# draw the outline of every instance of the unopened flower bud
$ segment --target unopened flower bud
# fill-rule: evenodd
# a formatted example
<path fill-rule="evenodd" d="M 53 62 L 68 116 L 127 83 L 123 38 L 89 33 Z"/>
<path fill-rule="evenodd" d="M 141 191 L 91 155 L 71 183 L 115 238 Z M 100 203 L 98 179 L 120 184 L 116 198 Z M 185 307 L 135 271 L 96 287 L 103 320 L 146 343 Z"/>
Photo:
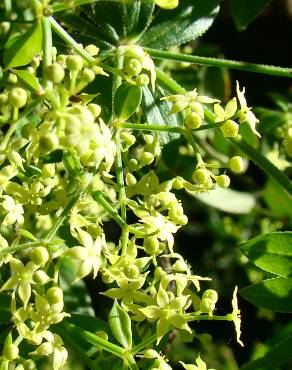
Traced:
<path fill-rule="evenodd" d="M 67 68 L 71 71 L 80 71 L 83 67 L 83 59 L 81 56 L 77 55 L 70 55 L 66 58 L 66 62 Z"/>
<path fill-rule="evenodd" d="M 9 344 L 5 345 L 3 350 L 2 354 L 7 360 L 12 361 L 19 357 L 19 351 L 18 347 L 14 344 L 10 343 L 12 344 Z"/>
<path fill-rule="evenodd" d="M 144 247 L 146 253 L 150 255 L 156 254 L 159 249 L 160 245 L 160 244 L 157 238 L 155 237 L 151 237 L 144 239 L 143 247 Z"/>
<path fill-rule="evenodd" d="M 121 139 L 129 146 L 131 146 L 135 143 L 136 139 L 135 136 L 130 134 L 126 132 L 122 132 L 120 135 Z"/>
<path fill-rule="evenodd" d="M 126 175 L 126 185 L 129 186 L 134 186 L 137 182 L 137 181 L 134 175 L 128 172 Z"/>
<path fill-rule="evenodd" d="M 203 313 L 213 314 L 212 313 L 215 308 L 215 303 L 212 299 L 208 298 L 203 298 L 200 304 L 200 311 Z"/>
<path fill-rule="evenodd" d="M 84 68 L 83 72 L 82 73 L 82 80 L 87 83 L 88 83 L 92 82 L 95 78 L 95 74 L 94 71 L 88 68 Z"/>
<path fill-rule="evenodd" d="M 190 112 L 192 113 L 187 114 L 184 121 L 186 128 L 191 129 L 195 129 L 199 128 L 202 124 L 202 118 L 200 114 L 195 112 Z"/>
<path fill-rule="evenodd" d="M 238 156 L 235 156 L 230 159 L 229 164 L 231 171 L 233 171 L 235 173 L 242 173 L 244 169 L 244 166 L 242 157 Z"/>
<path fill-rule="evenodd" d="M 216 176 L 216 181 L 219 186 L 223 188 L 225 188 L 229 187 L 230 183 L 230 178 L 226 175 L 221 175 L 217 177 Z"/>
<path fill-rule="evenodd" d="M 147 165 L 151 164 L 154 160 L 154 157 L 152 153 L 148 152 L 143 152 L 141 156 L 141 159 L 140 160 L 142 165 Z"/>
<path fill-rule="evenodd" d="M 204 168 L 195 170 L 192 176 L 194 182 L 200 184 L 206 184 L 210 177 L 210 172 L 206 169 L 202 169 Z"/>
<path fill-rule="evenodd" d="M 59 64 L 57 62 L 47 66 L 45 70 L 45 74 L 48 80 L 52 81 L 54 83 L 59 83 L 63 80 L 65 76 L 65 72 L 64 69 L 61 64 Z"/>
<path fill-rule="evenodd" d="M 227 121 L 223 123 L 220 127 L 220 129 L 224 137 L 230 138 L 238 136 L 239 126 L 235 121 L 231 120 L 227 120 Z"/>
<path fill-rule="evenodd" d="M 130 159 L 128 163 L 128 167 L 130 171 L 135 171 L 138 167 L 138 161 L 135 159 Z"/>
<path fill-rule="evenodd" d="M 126 62 L 125 67 L 124 67 L 126 72 L 131 76 L 135 76 L 138 75 L 142 71 L 142 67 L 141 63 L 138 59 L 132 58 Z"/>
<path fill-rule="evenodd" d="M 98 54 L 99 50 L 99 48 L 92 44 L 88 45 L 85 48 L 86 52 L 90 54 L 92 56 L 96 56 Z"/>
<path fill-rule="evenodd" d="M 49 276 L 47 275 L 45 271 L 41 270 L 37 270 L 37 271 L 33 273 L 33 280 L 36 284 L 43 285 L 49 282 L 50 280 Z"/>
<path fill-rule="evenodd" d="M 40 152 L 46 154 L 50 153 L 58 148 L 59 144 L 59 139 L 57 135 L 53 133 L 47 133 L 41 137 L 39 141 L 39 144 Z"/>
<path fill-rule="evenodd" d="M 51 306 L 53 304 L 59 304 L 57 303 L 63 302 L 63 292 L 61 288 L 57 287 L 52 287 L 48 289 L 46 293 L 46 297 Z"/>
<path fill-rule="evenodd" d="M 207 298 L 212 300 L 212 301 L 216 303 L 218 299 L 218 294 L 215 290 L 211 289 L 206 290 L 203 294 L 203 299 Z"/>
<path fill-rule="evenodd" d="M 95 118 L 96 118 L 100 115 L 101 111 L 101 109 L 100 105 L 92 103 L 90 103 L 87 107 Z"/>
<path fill-rule="evenodd" d="M 22 365 L 23 365 L 24 369 L 25 370 L 34 370 L 36 369 L 36 365 L 34 361 L 30 359 L 29 360 L 25 360 Z"/>
<path fill-rule="evenodd" d="M 44 343 L 43 343 L 37 348 L 36 353 L 42 356 L 46 356 L 50 355 L 53 351 L 53 347 L 51 343 L 50 342 L 46 342 Z"/>
<path fill-rule="evenodd" d="M 138 277 L 139 275 L 139 269 L 136 265 L 132 264 L 131 264 L 124 267 L 123 271 L 127 278 L 134 279 Z"/>
<path fill-rule="evenodd" d="M 26 91 L 22 88 L 18 87 L 14 87 L 16 88 L 11 89 L 8 96 L 8 100 L 11 105 L 12 106 L 16 108 L 21 108 L 25 106 L 27 101 L 27 95 Z"/>
<path fill-rule="evenodd" d="M 49 259 L 49 255 L 48 251 L 45 247 L 39 246 L 41 247 L 36 247 L 32 250 L 30 258 L 36 265 L 40 265 L 41 266 L 46 264 L 46 263 Z"/>
<path fill-rule="evenodd" d="M 137 78 L 136 81 L 136 85 L 140 87 L 147 86 L 149 84 L 150 80 L 148 76 L 149 75 L 142 73 L 144 74 L 140 74 Z"/>

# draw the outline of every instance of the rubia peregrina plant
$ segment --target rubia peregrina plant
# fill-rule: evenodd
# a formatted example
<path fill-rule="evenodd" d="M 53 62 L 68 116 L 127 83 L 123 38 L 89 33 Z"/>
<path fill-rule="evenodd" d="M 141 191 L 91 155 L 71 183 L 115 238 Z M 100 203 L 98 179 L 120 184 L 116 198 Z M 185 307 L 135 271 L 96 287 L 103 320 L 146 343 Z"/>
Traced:
<path fill-rule="evenodd" d="M 175 251 L 174 235 L 188 220 L 176 190 L 184 190 L 191 194 L 213 191 L 217 187 L 228 188 L 230 184 L 229 172 L 243 173 L 245 162 L 236 150 L 230 158 L 203 144 L 217 134 L 224 140 L 232 140 L 236 147 L 244 139 L 241 130 L 243 125 L 256 137 L 261 137 L 256 126 L 258 121 L 245 99 L 245 90 L 236 85 L 236 96 L 225 104 L 218 99 L 203 95 L 195 88 L 188 92 L 156 66 L 150 54 L 142 48 L 154 11 L 154 1 L 111 4 L 116 10 L 129 14 L 133 22 L 121 36 L 112 30 L 94 44 L 79 44 L 53 16 L 54 11 L 70 27 L 83 11 L 79 6 L 92 1 L 69 1 L 55 2 L 35 0 L 31 2 L 5 1 L 1 8 L 1 37 L 5 43 L 1 76 L 0 213 L 2 223 L 0 239 L 1 293 L 10 307 L 2 342 L 1 369 L 35 369 L 45 356 L 54 370 L 61 368 L 67 362 L 67 347 L 71 347 L 90 369 L 100 369 L 108 353 L 114 369 L 172 369 L 162 353 L 163 339 L 175 328 L 191 337 L 196 335 L 189 323 L 204 320 L 226 320 L 234 323 L 238 343 L 243 344 L 240 338 L 240 315 L 235 288 L 232 301 L 232 312 L 226 315 L 217 315 L 218 292 L 210 288 L 209 278 L 196 275 L 184 257 Z M 94 333 L 77 325 L 64 306 L 64 297 L 61 282 L 67 260 L 75 265 L 74 285 L 85 277 L 100 278 L 108 287 L 101 293 L 114 301 L 106 323 Z M 168 156 L 175 144 L 177 158 L 190 158 L 188 173 L 174 171 Z M 119 241 L 114 242 L 104 226 L 109 221 L 116 223 L 120 231 Z M 85 6 L 84 15 L 90 19 L 96 15 L 101 4 Z M 195 364 L 180 363 L 186 369 L 207 369 L 199 355 Z M 156 1 L 162 8 L 171 9 L 178 5 L 178 1 Z M 272 167 L 282 182 L 286 180 Z M 88 351 L 88 344 L 97 349 Z"/>

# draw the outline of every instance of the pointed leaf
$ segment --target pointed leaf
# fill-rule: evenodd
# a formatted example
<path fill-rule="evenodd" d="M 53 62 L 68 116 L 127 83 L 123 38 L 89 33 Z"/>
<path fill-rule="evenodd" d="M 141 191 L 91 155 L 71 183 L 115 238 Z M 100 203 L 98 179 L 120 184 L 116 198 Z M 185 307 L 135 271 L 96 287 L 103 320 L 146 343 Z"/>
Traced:
<path fill-rule="evenodd" d="M 195 39 L 203 34 L 212 24 L 218 13 L 220 0 L 186 0 L 180 1 L 180 5 L 175 10 L 162 10 L 142 37 L 141 44 L 153 48 L 167 48 L 171 46 L 180 45 Z"/>
<path fill-rule="evenodd" d="M 41 51 L 42 45 L 42 29 L 41 22 L 37 21 L 35 25 L 18 38 L 4 53 L 4 63 L 5 67 L 10 68 L 21 66 L 23 66 L 31 62 L 32 58 Z"/>
<path fill-rule="evenodd" d="M 240 291 L 240 294 L 247 300 L 257 306 L 261 307 L 277 312 L 292 312 L 292 278 L 277 277 L 272 279 L 265 280 L 258 284 L 253 285 L 245 288 Z"/>
<path fill-rule="evenodd" d="M 241 244 L 241 250 L 249 259 L 252 263 L 266 271 L 285 277 L 292 277 L 292 232 L 273 232 L 265 235 L 261 235 L 246 242 Z"/>
<path fill-rule="evenodd" d="M 127 312 L 118 304 L 116 300 L 115 300 L 114 304 L 110 312 L 109 317 L 109 324 L 114 337 L 124 348 L 130 349 L 132 346 L 132 335 L 131 320 Z"/>
<path fill-rule="evenodd" d="M 242 30 L 245 29 L 250 22 L 272 1 L 270 0 L 255 0 L 257 1 L 251 0 L 231 0 L 231 11 L 238 30 Z"/>
<path fill-rule="evenodd" d="M 117 118 L 121 120 L 125 120 L 135 113 L 135 112 L 140 105 L 142 97 L 142 91 L 140 87 L 128 83 L 124 83 L 119 86 L 116 92 L 114 99 L 114 111 Z"/>
<path fill-rule="evenodd" d="M 38 92 L 41 91 L 41 86 L 39 83 L 37 78 L 32 74 L 26 70 L 22 70 L 12 69 L 13 73 L 20 79 L 22 83 L 24 83 L 30 90 Z"/>

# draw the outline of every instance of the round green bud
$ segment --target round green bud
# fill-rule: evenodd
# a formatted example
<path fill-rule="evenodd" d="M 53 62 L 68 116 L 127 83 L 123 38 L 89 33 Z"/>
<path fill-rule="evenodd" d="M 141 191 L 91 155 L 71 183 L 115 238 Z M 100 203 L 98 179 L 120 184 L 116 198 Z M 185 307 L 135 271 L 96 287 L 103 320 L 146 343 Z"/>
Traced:
<path fill-rule="evenodd" d="M 2 355 L 8 360 L 11 361 L 15 360 L 19 355 L 19 351 L 18 347 L 14 344 L 7 344 L 9 345 L 5 345 L 3 351 Z"/>
<path fill-rule="evenodd" d="M 141 156 L 141 159 L 140 160 L 142 165 L 147 165 L 151 164 L 154 160 L 154 157 L 152 153 L 148 152 L 143 152 Z"/>
<path fill-rule="evenodd" d="M 83 67 L 83 59 L 81 56 L 77 55 L 69 55 L 66 59 L 66 64 L 67 68 L 71 71 L 80 71 Z"/>
<path fill-rule="evenodd" d="M 202 169 L 204 168 L 195 170 L 192 176 L 192 178 L 195 183 L 202 184 L 206 184 L 210 177 L 210 172 L 206 169 Z"/>
<path fill-rule="evenodd" d="M 136 185 L 137 181 L 134 175 L 128 172 L 126 175 L 126 185 L 128 186 L 132 186 Z"/>
<path fill-rule="evenodd" d="M 138 166 L 138 161 L 135 159 L 130 159 L 128 163 L 128 167 L 130 171 L 134 171 L 137 170 Z"/>
<path fill-rule="evenodd" d="M 8 82 L 12 84 L 16 84 L 18 81 L 17 75 L 16 75 L 13 73 L 9 73 L 7 80 Z"/>
<path fill-rule="evenodd" d="M 217 177 L 216 176 L 216 181 L 219 186 L 223 188 L 225 188 L 229 187 L 230 183 L 230 178 L 226 175 L 221 175 Z"/>
<path fill-rule="evenodd" d="M 136 79 L 136 85 L 140 87 L 147 86 L 149 84 L 150 80 L 147 74 L 140 74 Z"/>
<path fill-rule="evenodd" d="M 158 266 L 160 267 L 156 267 L 154 273 L 155 278 L 160 279 L 167 273 L 161 268 L 163 267 Z"/>
<path fill-rule="evenodd" d="M 126 132 L 122 132 L 120 135 L 121 139 L 127 144 L 125 145 L 132 146 L 136 141 L 136 140 L 135 136 L 130 134 Z"/>
<path fill-rule="evenodd" d="M 218 298 L 218 294 L 215 290 L 211 289 L 206 290 L 203 294 L 203 299 L 207 298 L 212 300 L 215 304 L 217 302 Z"/>
<path fill-rule="evenodd" d="M 38 347 L 36 351 L 37 353 L 38 354 L 42 356 L 46 356 L 50 355 L 53 351 L 53 347 L 51 343 L 50 342 L 46 342 L 44 343 L 43 343 Z"/>
<path fill-rule="evenodd" d="M 134 279 L 138 277 L 139 275 L 139 269 L 136 265 L 132 264 L 129 265 L 124 267 L 123 271 L 126 277 L 128 277 L 130 279 Z"/>
<path fill-rule="evenodd" d="M 212 299 L 208 298 L 203 298 L 200 304 L 200 310 L 202 313 L 206 313 L 211 314 L 215 308 L 215 303 Z"/>
<path fill-rule="evenodd" d="M 100 105 L 92 103 L 90 103 L 87 107 L 95 118 L 96 118 L 100 115 L 101 111 L 101 109 Z"/>
<path fill-rule="evenodd" d="M 59 139 L 57 135 L 53 133 L 47 133 L 40 138 L 39 143 L 39 148 L 41 153 L 47 154 L 57 149 L 59 145 Z"/>
<path fill-rule="evenodd" d="M 144 248 L 146 253 L 150 255 L 156 254 L 160 247 L 160 244 L 157 238 L 155 237 L 150 237 L 145 239 L 144 240 L 143 246 Z"/>
<path fill-rule="evenodd" d="M 182 260 L 178 259 L 172 266 L 172 269 L 179 272 L 186 272 L 188 271 L 188 267 L 186 262 Z"/>
<path fill-rule="evenodd" d="M 191 129 L 196 129 L 200 127 L 202 123 L 202 118 L 200 114 L 196 112 L 192 112 L 188 114 L 187 114 L 184 121 L 186 128 Z"/>
<path fill-rule="evenodd" d="M 235 156 L 230 159 L 229 164 L 231 171 L 235 173 L 242 173 L 244 170 L 244 165 L 242 157 L 238 156 Z"/>
<path fill-rule="evenodd" d="M 42 270 L 37 270 L 37 271 L 33 273 L 33 280 L 36 284 L 43 285 L 47 283 L 48 283 L 49 279 L 48 275 Z"/>
<path fill-rule="evenodd" d="M 18 87 L 14 87 L 16 88 L 11 89 L 8 95 L 8 100 L 11 105 L 12 106 L 16 108 L 21 108 L 25 106 L 27 102 L 27 95 L 26 91 L 22 88 Z"/>
<path fill-rule="evenodd" d="M 87 45 L 85 48 L 85 51 L 91 55 L 92 56 L 96 56 L 98 54 L 99 50 L 99 48 L 92 44 L 89 44 L 91 45 Z"/>
<path fill-rule="evenodd" d="M 88 68 L 84 68 L 83 72 L 82 73 L 82 80 L 87 83 L 89 83 L 93 81 L 94 81 L 95 77 L 95 75 L 94 71 Z"/>
<path fill-rule="evenodd" d="M 31 258 L 32 262 L 33 262 L 37 265 L 41 265 L 40 266 L 47 264 L 46 263 L 49 259 L 49 255 L 48 251 L 45 247 L 39 246 L 41 247 L 36 247 L 32 250 L 30 258 Z"/>
<path fill-rule="evenodd" d="M 239 125 L 234 121 L 232 120 L 228 120 L 221 125 L 223 126 L 220 126 L 220 129 L 224 137 L 237 137 L 239 129 Z"/>
<path fill-rule="evenodd" d="M 59 304 L 57 303 L 63 302 L 63 292 L 61 288 L 57 287 L 52 287 L 48 289 L 46 293 L 46 297 L 50 305 L 55 304 Z"/>
<path fill-rule="evenodd" d="M 135 76 L 139 74 L 142 70 L 142 66 L 141 62 L 138 59 L 132 58 L 128 60 L 127 61 L 124 67 L 126 72 L 131 76 Z"/>
<path fill-rule="evenodd" d="M 24 369 L 25 370 L 34 370 L 36 369 L 36 365 L 34 361 L 30 359 L 29 360 L 25 360 L 22 365 L 23 365 Z"/>
<path fill-rule="evenodd" d="M 63 80 L 65 76 L 65 72 L 64 69 L 61 64 L 59 64 L 57 62 L 47 66 L 45 69 L 45 76 L 46 76 L 48 80 L 52 81 L 54 83 L 59 83 Z"/>

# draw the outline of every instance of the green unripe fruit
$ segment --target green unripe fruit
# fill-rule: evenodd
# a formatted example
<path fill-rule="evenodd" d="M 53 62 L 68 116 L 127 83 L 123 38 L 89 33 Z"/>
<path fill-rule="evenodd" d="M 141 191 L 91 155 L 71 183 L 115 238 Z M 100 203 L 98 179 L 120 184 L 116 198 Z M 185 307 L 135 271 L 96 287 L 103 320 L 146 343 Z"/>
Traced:
<path fill-rule="evenodd" d="M 215 304 L 217 302 L 218 298 L 218 294 L 215 290 L 211 289 L 206 290 L 203 294 L 203 299 L 207 298 L 212 300 Z"/>
<path fill-rule="evenodd" d="M 142 65 L 138 59 L 132 58 L 126 62 L 126 63 L 124 67 L 126 72 L 131 76 L 135 76 L 139 74 L 142 70 Z"/>
<path fill-rule="evenodd" d="M 15 107 L 16 108 L 21 108 L 25 106 L 27 102 L 27 95 L 26 91 L 22 88 L 18 87 L 14 87 L 16 88 L 11 89 L 8 95 L 8 100 L 11 106 Z"/>
<path fill-rule="evenodd" d="M 95 78 L 95 74 L 94 71 L 88 68 L 84 68 L 82 75 L 82 80 L 87 83 L 88 83 L 92 82 Z"/>
<path fill-rule="evenodd" d="M 146 253 L 150 255 L 156 254 L 160 247 L 160 244 L 157 238 L 155 237 L 150 237 L 145 239 L 144 240 L 143 246 L 144 248 Z"/>
<path fill-rule="evenodd" d="M 137 278 L 139 275 L 139 269 L 136 265 L 132 264 L 131 265 L 125 266 L 123 270 L 123 271 L 127 278 L 133 279 Z"/>
<path fill-rule="evenodd" d="M 101 111 L 101 109 L 100 105 L 92 103 L 87 106 L 87 107 L 95 118 L 96 118 L 100 115 Z"/>
<path fill-rule="evenodd" d="M 46 248 L 41 246 L 39 247 L 35 247 L 32 251 L 31 256 L 30 256 L 32 261 L 37 265 L 45 265 L 46 263 L 49 259 L 49 254 Z"/>
<path fill-rule="evenodd" d="M 217 177 L 216 176 L 216 181 L 219 186 L 223 188 L 225 188 L 229 187 L 230 183 L 230 178 L 226 175 L 221 175 Z"/>
<path fill-rule="evenodd" d="M 57 303 L 63 302 L 63 291 L 58 287 L 50 287 L 46 293 L 46 297 L 50 305 L 55 304 L 59 304 Z"/>
<path fill-rule="evenodd" d="M 242 173 L 244 170 L 244 165 L 242 157 L 238 156 L 235 156 L 230 159 L 229 164 L 231 171 L 235 173 Z"/>
<path fill-rule="evenodd" d="M 210 177 L 210 172 L 206 169 L 199 169 L 195 170 L 192 176 L 192 178 L 195 183 L 202 184 L 206 184 Z"/>
<path fill-rule="evenodd" d="M 69 55 L 66 59 L 66 64 L 67 68 L 71 71 L 80 71 L 83 67 L 83 59 L 81 56 L 77 55 Z"/>
<path fill-rule="evenodd" d="M 224 122 L 222 126 L 220 126 L 220 129 L 224 137 L 235 137 L 238 135 L 239 127 L 239 126 L 235 121 L 231 120 L 226 120 L 228 121 Z"/>
<path fill-rule="evenodd" d="M 3 353 L 2 353 L 5 358 L 10 361 L 12 361 L 19 357 L 19 351 L 18 347 L 14 344 L 9 344 L 4 346 Z"/>
<path fill-rule="evenodd" d="M 200 304 L 200 310 L 202 313 L 206 313 L 211 314 L 215 308 L 215 303 L 212 299 L 208 298 L 203 298 Z"/>
<path fill-rule="evenodd" d="M 54 83 L 59 83 L 64 79 L 65 75 L 64 69 L 61 64 L 57 63 L 53 63 L 53 64 L 47 66 L 45 70 L 45 74 L 48 80 L 52 81 Z"/>
<path fill-rule="evenodd" d="M 39 143 L 39 148 L 41 153 L 43 153 L 47 154 L 57 149 L 59 145 L 59 139 L 57 135 L 52 133 L 48 133 L 46 134 L 40 138 Z"/>
<path fill-rule="evenodd" d="M 186 128 L 191 129 L 196 129 L 200 127 L 202 123 L 202 118 L 199 113 L 193 112 L 192 112 L 187 115 L 186 114 L 185 120 L 185 124 Z"/>
<path fill-rule="evenodd" d="M 154 160 L 154 157 L 152 153 L 148 152 L 143 152 L 141 156 L 141 159 L 140 160 L 142 165 L 147 165 L 151 164 Z"/>
<path fill-rule="evenodd" d="M 149 84 L 150 80 L 147 74 L 141 74 L 137 77 L 136 81 L 136 85 L 140 87 L 147 86 Z"/>

